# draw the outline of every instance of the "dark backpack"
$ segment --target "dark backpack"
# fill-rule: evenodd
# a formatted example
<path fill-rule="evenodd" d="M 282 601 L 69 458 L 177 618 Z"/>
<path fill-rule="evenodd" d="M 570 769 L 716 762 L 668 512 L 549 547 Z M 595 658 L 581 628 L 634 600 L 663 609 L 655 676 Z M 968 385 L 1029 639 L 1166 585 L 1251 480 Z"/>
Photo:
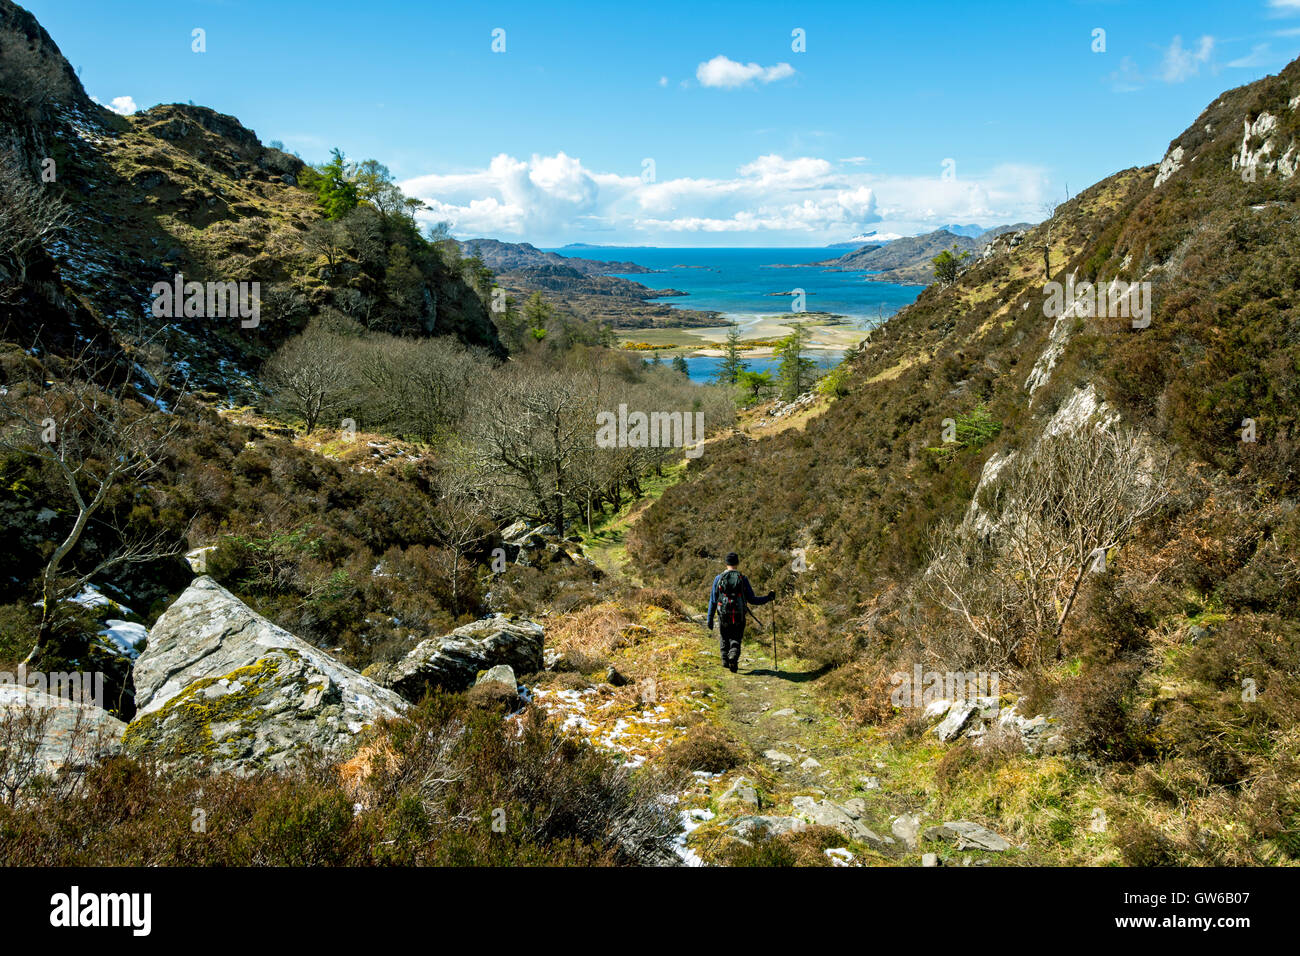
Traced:
<path fill-rule="evenodd" d="M 738 571 L 731 570 L 723 573 L 719 581 L 717 610 L 720 622 L 726 625 L 733 625 L 743 624 L 745 617 L 745 604 L 743 590 L 743 575 Z"/>

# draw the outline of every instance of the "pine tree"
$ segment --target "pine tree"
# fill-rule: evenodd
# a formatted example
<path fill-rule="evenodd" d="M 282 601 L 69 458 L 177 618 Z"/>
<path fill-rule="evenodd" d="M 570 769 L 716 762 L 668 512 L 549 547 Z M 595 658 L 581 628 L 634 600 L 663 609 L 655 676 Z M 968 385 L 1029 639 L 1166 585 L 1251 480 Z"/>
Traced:
<path fill-rule="evenodd" d="M 717 378 L 718 383 L 726 385 L 734 385 L 739 381 L 740 373 L 748 368 L 748 364 L 741 359 L 739 347 L 740 334 L 738 325 L 731 323 L 727 335 L 724 356 L 720 366 Z"/>
<path fill-rule="evenodd" d="M 358 205 L 359 196 L 356 184 L 353 180 L 344 155 L 338 148 L 331 150 L 331 160 L 317 169 L 316 187 L 318 199 L 328 219 L 335 220 L 345 215 Z"/>
<path fill-rule="evenodd" d="M 813 379 L 816 366 L 814 362 L 803 354 L 805 346 L 805 333 L 802 326 L 795 326 L 794 331 L 778 343 L 774 351 L 780 358 L 777 375 L 783 401 L 790 401 L 806 391 Z"/>
<path fill-rule="evenodd" d="M 526 301 L 523 309 L 524 317 L 534 338 L 539 342 L 544 338 L 553 317 L 553 309 L 545 300 L 540 292 L 534 292 Z"/>

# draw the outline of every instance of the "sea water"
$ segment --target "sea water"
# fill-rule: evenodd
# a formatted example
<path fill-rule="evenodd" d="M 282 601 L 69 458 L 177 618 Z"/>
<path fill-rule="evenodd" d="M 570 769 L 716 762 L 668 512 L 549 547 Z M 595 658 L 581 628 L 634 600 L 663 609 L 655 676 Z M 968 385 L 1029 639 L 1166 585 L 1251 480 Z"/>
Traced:
<path fill-rule="evenodd" d="M 765 317 L 791 314 L 792 296 L 772 294 L 803 289 L 805 311 L 836 313 L 851 327 L 867 331 L 915 300 L 924 286 L 867 281 L 867 273 L 831 271 L 811 263 L 837 258 L 850 250 L 821 248 L 683 248 L 586 246 L 547 250 L 561 254 L 605 261 L 627 261 L 656 271 L 648 273 L 615 273 L 654 289 L 674 289 L 688 294 L 652 300 L 680 308 L 722 312 L 719 324 L 734 320 L 744 333 Z M 693 381 L 707 381 L 715 376 L 722 359 L 710 356 L 687 356 L 686 361 Z M 744 359 L 754 371 L 775 369 L 777 358 L 745 355 Z M 842 351 L 810 351 L 808 355 L 821 365 L 840 361 Z"/>

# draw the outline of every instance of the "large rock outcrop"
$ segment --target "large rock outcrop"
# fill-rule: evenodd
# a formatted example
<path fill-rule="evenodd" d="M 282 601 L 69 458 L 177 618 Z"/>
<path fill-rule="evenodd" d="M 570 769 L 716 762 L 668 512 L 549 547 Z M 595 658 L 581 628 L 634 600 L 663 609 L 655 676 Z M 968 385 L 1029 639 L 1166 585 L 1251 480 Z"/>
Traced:
<path fill-rule="evenodd" d="M 153 625 L 148 647 L 135 664 L 137 715 L 127 729 L 123 744 L 127 752 L 153 755 L 168 765 L 207 766 L 214 770 L 281 769 L 312 749 L 331 756 L 349 752 L 362 728 L 381 718 L 397 716 L 406 706 L 401 698 L 260 616 L 208 576 L 199 577 Z"/>
<path fill-rule="evenodd" d="M 457 628 L 448 635 L 429 639 L 420 643 L 400 661 L 368 668 L 366 674 L 411 701 L 417 701 L 424 696 L 426 688 L 459 691 L 473 686 L 479 673 L 499 665 L 509 665 L 516 674 L 536 672 L 544 668 L 542 655 L 544 631 L 540 624 L 524 619 L 511 619 L 499 614 Z"/>
<path fill-rule="evenodd" d="M 118 752 L 126 724 L 92 702 L 72 699 L 19 683 L 0 683 L 0 718 L 6 725 L 2 746 L 9 750 L 3 763 L 6 774 L 5 785 L 12 788 L 19 785 L 16 775 L 51 774 L 66 766 L 78 770 L 93 761 Z"/>

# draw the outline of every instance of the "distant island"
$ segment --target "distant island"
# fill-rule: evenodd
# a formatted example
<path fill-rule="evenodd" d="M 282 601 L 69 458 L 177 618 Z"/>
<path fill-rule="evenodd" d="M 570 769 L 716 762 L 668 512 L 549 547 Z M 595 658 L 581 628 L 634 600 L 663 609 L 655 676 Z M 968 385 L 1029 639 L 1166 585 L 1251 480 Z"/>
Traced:
<path fill-rule="evenodd" d="M 984 231 L 973 237 L 953 232 L 950 228 L 942 228 L 919 236 L 899 238 L 880 245 L 863 245 L 835 258 L 812 263 L 775 265 L 771 268 L 802 268 L 810 265 L 823 267 L 829 271 L 866 272 L 865 281 L 882 282 L 904 285 L 924 285 L 933 280 L 933 258 L 941 252 L 955 248 L 959 252 L 975 254 L 993 239 L 1005 233 L 1020 231 L 1030 227 L 1027 223 L 998 226 Z"/>

